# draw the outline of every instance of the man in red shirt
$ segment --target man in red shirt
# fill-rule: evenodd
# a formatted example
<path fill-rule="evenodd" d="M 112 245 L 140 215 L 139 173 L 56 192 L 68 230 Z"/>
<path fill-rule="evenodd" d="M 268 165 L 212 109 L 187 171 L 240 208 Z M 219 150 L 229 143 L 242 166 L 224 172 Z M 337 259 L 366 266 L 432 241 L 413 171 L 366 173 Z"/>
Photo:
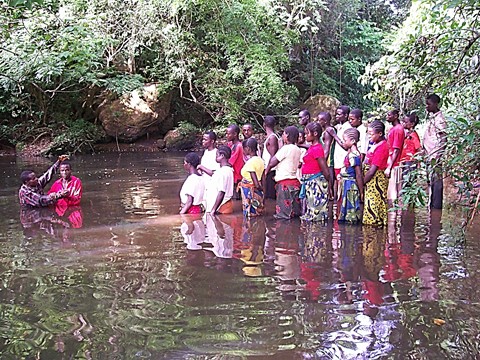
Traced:
<path fill-rule="evenodd" d="M 396 109 L 388 112 L 387 115 L 387 121 L 392 124 L 393 127 L 389 130 L 388 136 L 389 156 L 386 169 L 385 170 L 385 175 L 389 178 L 389 182 L 387 195 L 387 199 L 391 205 L 398 199 L 401 188 L 402 178 L 402 174 L 400 165 L 400 156 L 403 148 L 405 136 L 405 131 L 399 120 L 399 111 Z"/>

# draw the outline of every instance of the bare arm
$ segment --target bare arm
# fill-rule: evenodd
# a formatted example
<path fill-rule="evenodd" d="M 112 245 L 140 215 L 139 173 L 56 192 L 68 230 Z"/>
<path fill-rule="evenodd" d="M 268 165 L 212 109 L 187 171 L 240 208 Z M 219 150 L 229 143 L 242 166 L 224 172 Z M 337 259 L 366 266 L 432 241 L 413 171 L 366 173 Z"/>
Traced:
<path fill-rule="evenodd" d="M 187 200 L 186 202 L 182 207 L 180 211 L 180 214 L 186 214 L 190 208 L 193 204 L 193 197 L 191 195 L 187 195 Z"/>
<path fill-rule="evenodd" d="M 349 149 L 345 147 L 342 140 L 340 139 L 333 129 L 328 131 L 328 134 L 334 138 L 337 144 L 343 148 L 344 150 L 348 150 Z"/>
<path fill-rule="evenodd" d="M 355 166 L 355 172 L 357 185 L 359 189 L 360 201 L 363 202 L 364 188 L 364 182 L 361 166 Z"/>
<path fill-rule="evenodd" d="M 317 159 L 318 163 L 323 175 L 328 182 L 330 180 L 330 176 L 328 168 L 325 157 L 320 157 L 318 158 Z"/>
<path fill-rule="evenodd" d="M 220 206 L 225 196 L 225 192 L 223 191 L 219 191 L 217 195 L 217 196 L 216 200 L 212 209 L 212 213 L 215 214 Z"/>
<path fill-rule="evenodd" d="M 202 173 L 206 173 L 207 175 L 212 176 L 214 172 L 214 170 L 211 170 L 200 164 L 200 165 L 197 166 L 197 170 L 201 171 Z"/>
<path fill-rule="evenodd" d="M 262 191 L 262 186 L 255 172 L 255 171 L 250 172 L 250 173 L 252 180 L 253 183 L 255 187 L 256 188 L 261 191 Z M 263 179 L 263 176 L 262 177 Z"/>
<path fill-rule="evenodd" d="M 372 179 L 376 172 L 378 168 L 376 165 L 371 165 L 370 169 L 367 172 L 364 177 L 364 182 L 362 183 L 366 184 Z"/>
<path fill-rule="evenodd" d="M 266 170 L 265 173 L 266 173 L 270 172 L 272 168 L 273 168 L 279 164 L 279 161 L 274 155 L 270 160 Z"/>
<path fill-rule="evenodd" d="M 385 171 L 385 175 L 388 177 L 390 177 L 391 172 L 393 165 L 396 161 L 398 157 L 400 154 L 400 149 L 396 148 L 395 147 L 392 154 L 388 159 L 387 169 Z"/>

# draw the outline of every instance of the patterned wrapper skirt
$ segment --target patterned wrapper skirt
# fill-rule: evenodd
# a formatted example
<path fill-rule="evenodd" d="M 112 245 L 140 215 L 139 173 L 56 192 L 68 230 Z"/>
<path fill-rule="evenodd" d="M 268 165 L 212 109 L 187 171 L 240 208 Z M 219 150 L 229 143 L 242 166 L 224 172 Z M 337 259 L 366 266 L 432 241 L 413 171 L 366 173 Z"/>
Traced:
<path fill-rule="evenodd" d="M 341 204 L 339 216 L 338 221 L 352 223 L 359 223 L 361 220 L 360 192 L 357 184 L 355 178 L 352 177 L 342 176 L 341 188 L 339 192 L 341 195 Z"/>
<path fill-rule="evenodd" d="M 388 180 L 383 171 L 384 170 L 377 170 L 371 180 L 365 184 L 365 188 L 363 220 L 363 224 L 368 225 L 387 226 L 387 202 Z M 365 173 L 368 171 L 369 167 L 365 166 Z"/>
<path fill-rule="evenodd" d="M 263 215 L 264 211 L 264 193 L 255 188 L 253 184 L 242 181 L 239 185 L 241 192 L 243 213 L 245 217 L 254 217 L 259 215 Z"/>
<path fill-rule="evenodd" d="M 276 185 L 277 198 L 276 205 L 276 214 L 273 216 L 278 219 L 290 219 L 301 215 L 301 208 L 299 196 L 300 190 L 300 183 L 298 179 L 288 179 L 279 181 Z"/>
<path fill-rule="evenodd" d="M 302 220 L 316 222 L 324 222 L 328 220 L 328 188 L 329 184 L 323 175 L 314 177 L 310 174 L 302 176 L 302 184 L 305 188 L 306 212 L 301 218 Z"/>

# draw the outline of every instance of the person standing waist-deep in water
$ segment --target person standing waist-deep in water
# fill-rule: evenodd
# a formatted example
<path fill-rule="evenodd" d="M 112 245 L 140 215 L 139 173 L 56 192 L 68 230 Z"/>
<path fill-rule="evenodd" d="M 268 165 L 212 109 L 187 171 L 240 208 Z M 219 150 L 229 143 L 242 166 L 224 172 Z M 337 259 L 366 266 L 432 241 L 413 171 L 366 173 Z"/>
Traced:
<path fill-rule="evenodd" d="M 435 94 L 432 94 L 426 97 L 426 109 L 429 115 L 427 126 L 423 139 L 423 146 L 426 152 L 430 175 L 429 181 L 430 185 L 430 208 L 441 209 L 443 204 L 443 172 L 442 161 L 445 151 L 447 141 L 447 137 L 446 133 L 447 125 L 445 118 L 442 112 L 439 108 L 440 101 L 441 101 L 439 96 Z"/>
<path fill-rule="evenodd" d="M 297 170 L 299 165 L 301 153 L 300 149 L 296 145 L 299 133 L 295 126 L 288 126 L 284 131 L 282 137 L 284 145 L 270 160 L 265 173 L 267 173 L 276 166 L 277 168 L 275 177 L 277 194 L 276 199 L 276 214 L 273 216 L 278 219 L 290 219 L 301 215 L 301 209 L 299 196 L 300 190 L 300 182 L 297 177 Z"/>
<path fill-rule="evenodd" d="M 383 171 L 387 168 L 389 153 L 388 145 L 385 139 L 385 126 L 380 120 L 374 120 L 368 127 L 368 133 L 372 144 L 367 153 L 364 165 L 364 183 L 365 189 L 363 219 L 363 224 L 368 225 L 376 225 L 383 226 L 387 225 L 387 199 L 388 179 Z"/>
<path fill-rule="evenodd" d="M 200 159 L 198 155 L 192 152 L 187 154 L 184 159 L 184 168 L 189 174 L 182 187 L 180 193 L 181 207 L 180 214 L 200 214 L 202 211 L 202 202 L 204 198 L 204 191 L 205 187 L 200 174 L 197 168 L 200 163 Z"/>
<path fill-rule="evenodd" d="M 61 155 L 55 163 L 38 179 L 34 171 L 30 170 L 26 170 L 21 173 L 20 178 L 22 184 L 18 193 L 20 205 L 23 207 L 45 207 L 50 205 L 69 194 L 69 190 L 67 189 L 62 190 L 45 195 L 44 192 L 44 188 L 51 179 L 53 174 L 57 171 L 62 162 L 68 159 L 68 155 Z"/>

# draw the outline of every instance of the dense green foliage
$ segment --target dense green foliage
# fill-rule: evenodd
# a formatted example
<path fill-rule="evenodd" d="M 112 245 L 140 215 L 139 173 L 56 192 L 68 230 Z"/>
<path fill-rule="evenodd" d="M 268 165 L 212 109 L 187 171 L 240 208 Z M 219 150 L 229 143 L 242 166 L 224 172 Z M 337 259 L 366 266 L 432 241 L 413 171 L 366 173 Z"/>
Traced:
<path fill-rule="evenodd" d="M 358 79 L 367 63 L 377 60 L 384 52 L 382 41 L 384 34 L 403 18 L 408 2 L 395 2 L 393 7 L 379 0 L 264 0 L 234 0 L 226 2 L 218 0 L 142 0 L 134 1 L 112 0 L 47 0 L 43 1 L 25 0 L 2 3 L 0 62 L 0 114 L 2 139 L 15 143 L 31 141 L 46 133 L 52 138 L 78 119 L 94 122 L 98 105 L 107 97 L 118 96 L 149 82 L 160 84 L 160 93 L 175 92 L 177 121 L 190 121 L 181 109 L 193 105 L 196 111 L 207 115 L 216 125 L 234 121 L 241 122 L 265 113 L 286 114 L 307 97 L 318 92 L 335 96 L 354 106 L 366 106 L 363 97 L 368 87 L 359 83 Z"/>
<path fill-rule="evenodd" d="M 410 15 L 396 34 L 389 49 L 390 53 L 368 69 L 364 79 L 373 85 L 374 91 L 368 96 L 379 104 L 393 104 L 405 111 L 420 110 L 419 114 L 424 114 L 424 98 L 427 93 L 437 92 L 443 100 L 442 108 L 447 115 L 449 127 L 445 166 L 448 174 L 461 183 L 460 188 L 469 198 L 474 184 L 478 179 L 478 172 L 480 168 L 480 121 L 479 114 L 480 84 L 478 80 L 480 69 L 479 55 L 480 49 L 480 9 L 477 1 L 432 0 L 414 2 Z"/>

